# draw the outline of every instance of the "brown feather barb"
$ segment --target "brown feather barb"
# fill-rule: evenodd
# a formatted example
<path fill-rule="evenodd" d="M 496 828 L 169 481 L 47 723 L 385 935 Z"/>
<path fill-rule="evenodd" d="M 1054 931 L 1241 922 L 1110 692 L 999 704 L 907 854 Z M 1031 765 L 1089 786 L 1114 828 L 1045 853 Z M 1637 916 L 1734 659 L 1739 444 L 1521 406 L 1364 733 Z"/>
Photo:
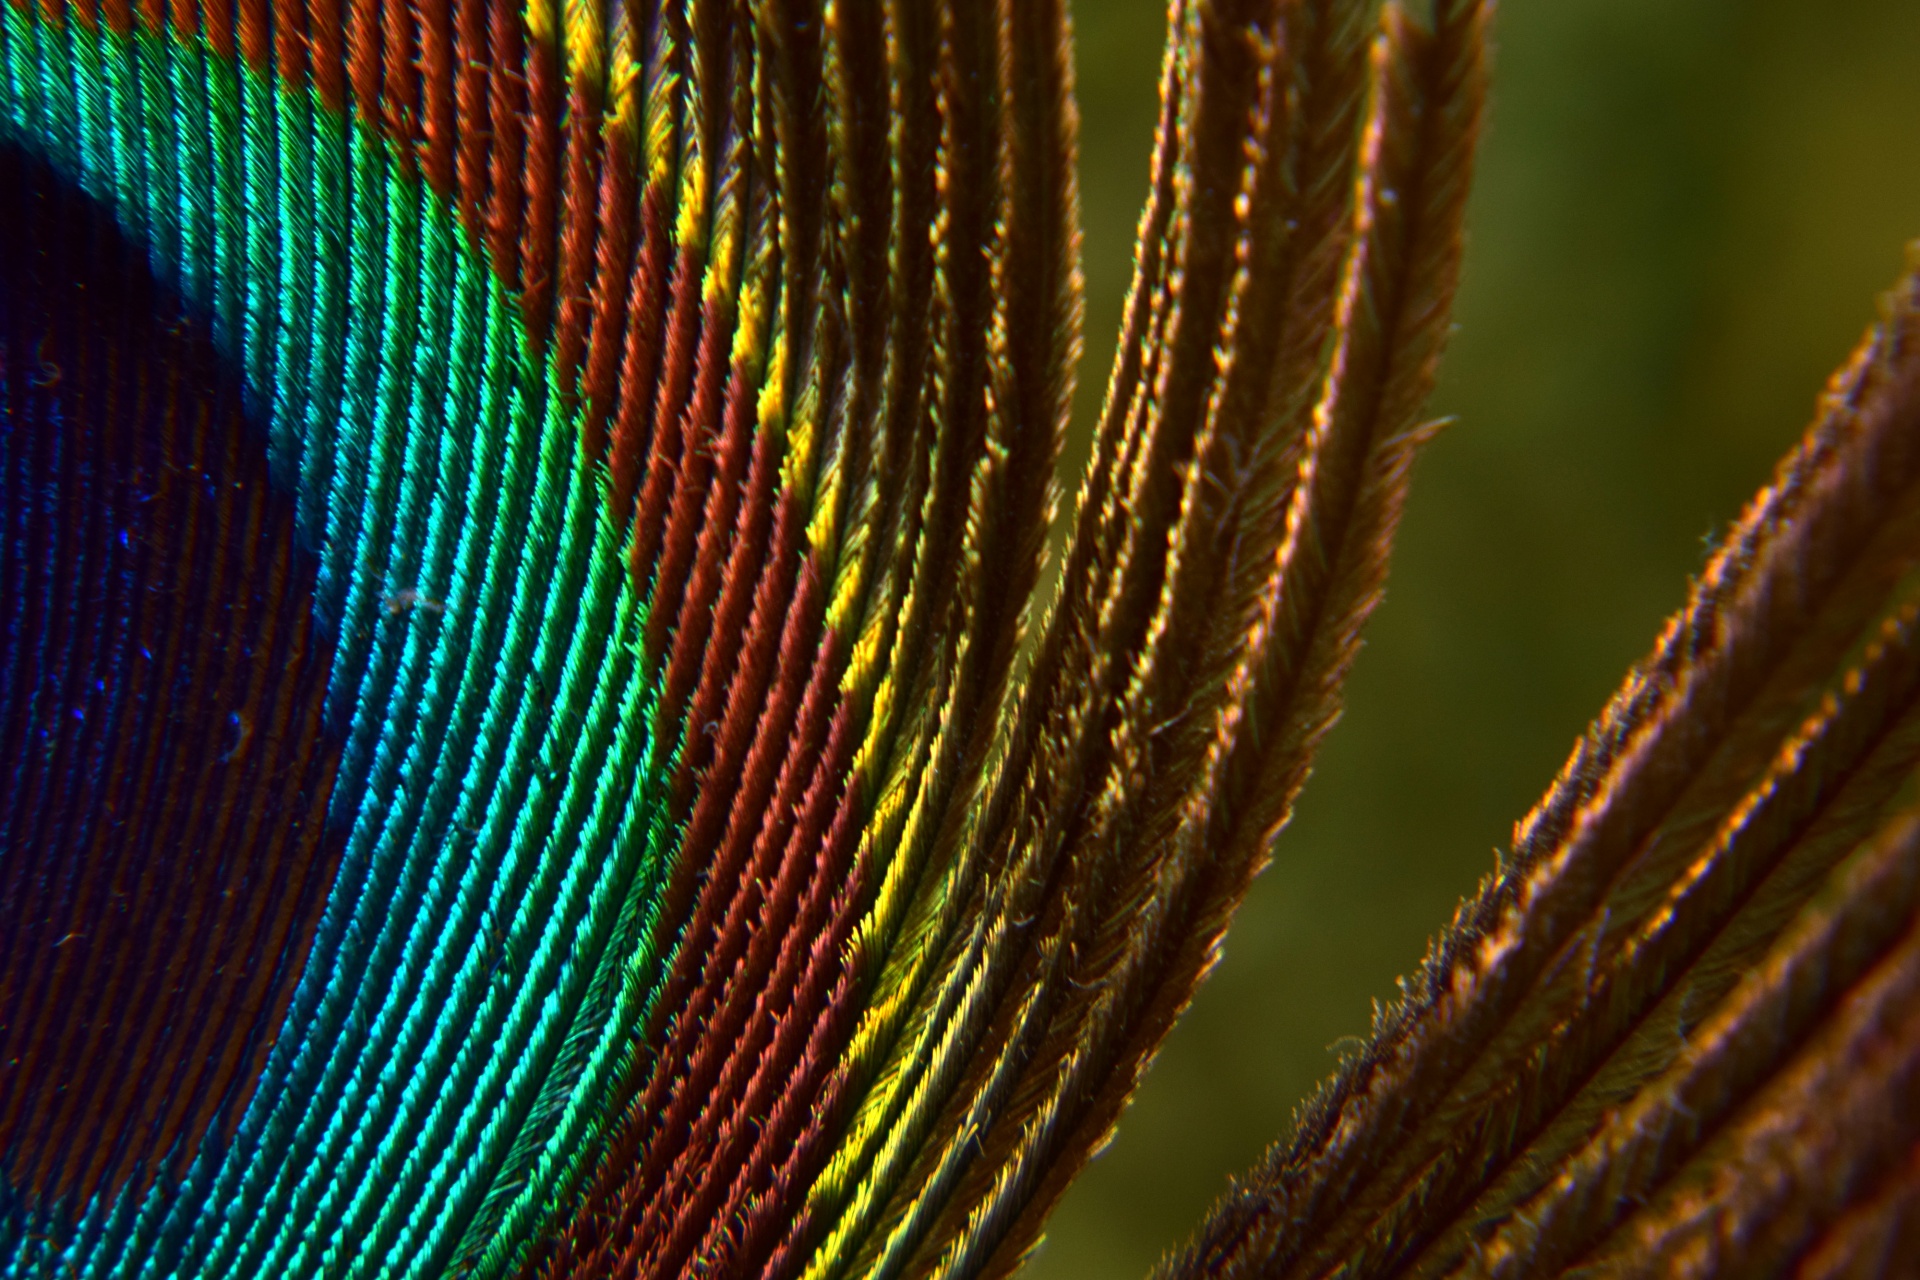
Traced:
<path fill-rule="evenodd" d="M 1889 297 L 1884 318 L 1828 389 L 1818 421 L 1724 542 L 1653 655 L 1635 670 L 1517 834 L 1512 859 L 1435 943 L 1419 976 L 1364 1050 L 1306 1110 L 1295 1135 L 1226 1198 L 1164 1275 L 1559 1275 L 1566 1267 L 1661 1275 L 1868 1273 L 1909 1235 L 1915 1153 L 1920 1151 L 1920 897 L 1920 781 L 1920 273 Z"/>
<path fill-rule="evenodd" d="M 948 1093 L 888 1218 L 893 1250 L 916 1239 L 920 1265 L 940 1274 L 1005 1273 L 1023 1256 L 1067 1182 L 1106 1136 L 1155 1049 L 1212 961 L 1226 924 L 1284 818 L 1379 586 L 1457 274 L 1462 210 L 1483 88 L 1484 5 L 1444 5 L 1431 25 L 1389 5 L 1368 75 L 1366 6 L 1301 3 L 1248 7 L 1193 5 L 1176 11 L 1154 201 L 1145 215 L 1130 331 L 1167 335 L 1118 367 L 1078 514 L 1062 592 L 1006 738 L 994 788 L 962 818 L 989 859 L 974 918 L 1015 924 L 986 942 L 988 979 L 954 1010 L 954 1059 L 972 1063 Z M 958 1180 L 945 1215 L 927 1224 L 921 1187 Z"/>

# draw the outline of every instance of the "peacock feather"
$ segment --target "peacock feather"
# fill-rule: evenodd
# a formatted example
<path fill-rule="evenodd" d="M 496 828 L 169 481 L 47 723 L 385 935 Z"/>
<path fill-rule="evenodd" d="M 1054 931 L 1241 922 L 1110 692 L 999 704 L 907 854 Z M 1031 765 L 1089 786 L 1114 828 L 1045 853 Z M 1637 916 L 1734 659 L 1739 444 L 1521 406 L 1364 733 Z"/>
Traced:
<path fill-rule="evenodd" d="M 0 1265 L 0 1275 L 84 1280 L 387 1277 L 972 1277 L 1013 1271 L 1071 1178 L 1106 1139 L 1284 824 L 1380 589 L 1459 275 L 1463 210 L 1484 92 L 1488 0 L 1174 0 L 1133 286 L 1092 455 L 1066 512 L 1054 479 L 1079 362 L 1081 310 L 1070 24 L 1064 0 L 0 0 Z M 1597 725 L 1500 870 L 1296 1133 L 1201 1230 L 1177 1274 L 1554 1273 L 1584 1256 L 1683 1257 L 1703 1176 L 1741 1223 L 1826 1231 L 1875 1195 L 1916 1200 L 1916 951 L 1914 565 L 1916 307 L 1911 285 L 1830 396 L 1826 416 L 1706 571 L 1692 603 Z M 1766 1183 L 1777 1133 L 1727 1137 L 1781 1115 L 1827 1127 L 1792 1149 L 1812 1173 Z M 1853 1110 L 1820 1111 L 1821 1077 L 1873 1061 Z"/>

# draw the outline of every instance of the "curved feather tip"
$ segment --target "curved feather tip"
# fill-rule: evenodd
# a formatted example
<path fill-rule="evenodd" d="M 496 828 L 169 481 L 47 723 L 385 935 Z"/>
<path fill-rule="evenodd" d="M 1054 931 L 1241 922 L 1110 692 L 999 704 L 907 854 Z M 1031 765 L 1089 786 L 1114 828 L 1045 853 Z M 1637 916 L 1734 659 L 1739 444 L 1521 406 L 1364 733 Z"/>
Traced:
<path fill-rule="evenodd" d="M 1121 349 L 1051 596 L 1040 586 L 1081 326 L 1070 21 L 1063 0 L 897 3 L 545 0 L 0 0 L 0 921 L 0 1270 L 17 1277 L 998 1276 L 1018 1266 L 1067 1182 L 1107 1136 L 1283 825 L 1382 584 L 1457 279 L 1490 7 L 1484 0 L 1174 0 L 1159 131 Z M 1913 1201 L 1911 744 L 1912 304 L 1903 294 L 1810 435 L 1522 831 L 1511 870 L 1464 911 L 1398 1014 L 1175 1270 L 1544 1269 L 1582 1257 L 1687 1258 L 1732 1213 L 1753 1256 L 1849 1259 L 1895 1238 Z M 1808 1105 L 1842 1069 L 1857 1081 L 1845 1108 Z"/>

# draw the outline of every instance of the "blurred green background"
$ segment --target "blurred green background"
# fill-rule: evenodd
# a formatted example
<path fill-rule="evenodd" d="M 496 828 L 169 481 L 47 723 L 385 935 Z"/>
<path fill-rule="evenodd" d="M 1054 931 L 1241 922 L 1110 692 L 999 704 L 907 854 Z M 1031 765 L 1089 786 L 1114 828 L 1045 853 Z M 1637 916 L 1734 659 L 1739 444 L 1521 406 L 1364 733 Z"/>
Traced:
<path fill-rule="evenodd" d="M 1067 1196 L 1026 1278 L 1143 1277 L 1161 1252 L 1177 1244 L 1236 1173 L 1289 1128 L 1293 1108 L 1334 1064 L 1341 1038 L 1366 1032 L 1373 998 L 1386 998 L 1558 768 L 1577 733 L 1680 600 L 1710 537 L 1732 517 L 1804 425 L 1825 376 L 1850 350 L 1920 230 L 1920 2 L 1902 0 L 1502 0 L 1496 28 L 1495 90 L 1471 213 L 1466 274 L 1435 412 L 1458 417 L 1419 464 L 1387 595 L 1349 685 L 1347 705 L 1273 859 L 1233 927 L 1223 962 L 1165 1048 L 1111 1145 Z M 1083 0 L 1077 9 L 1089 339 L 1078 410 L 1083 432 L 1097 410 L 1126 285 L 1153 124 L 1164 18 L 1158 0 Z"/>

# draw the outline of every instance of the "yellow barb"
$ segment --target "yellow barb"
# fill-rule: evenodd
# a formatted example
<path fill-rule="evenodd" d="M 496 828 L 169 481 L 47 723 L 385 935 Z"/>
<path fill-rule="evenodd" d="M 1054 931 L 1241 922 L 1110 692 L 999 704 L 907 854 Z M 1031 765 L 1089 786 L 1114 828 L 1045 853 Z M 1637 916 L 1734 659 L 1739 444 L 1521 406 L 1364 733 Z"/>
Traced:
<path fill-rule="evenodd" d="M 608 72 L 606 15 L 601 0 L 565 0 L 564 18 L 567 71 L 570 83 L 585 89 L 589 103 L 597 106 L 604 101 Z"/>

